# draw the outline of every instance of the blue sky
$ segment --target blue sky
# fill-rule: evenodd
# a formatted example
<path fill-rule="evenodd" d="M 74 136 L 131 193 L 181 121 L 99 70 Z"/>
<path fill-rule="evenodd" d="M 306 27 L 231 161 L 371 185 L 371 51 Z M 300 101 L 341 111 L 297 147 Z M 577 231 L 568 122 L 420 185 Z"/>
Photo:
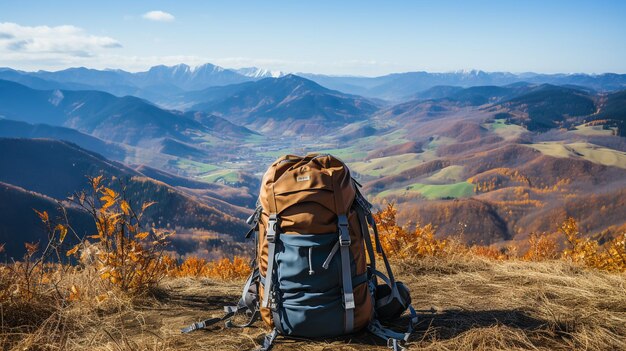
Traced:
<path fill-rule="evenodd" d="M 208 62 L 231 68 L 255 66 L 282 71 L 375 76 L 395 72 L 426 70 L 437 72 L 470 69 L 497 71 L 553 73 L 557 72 L 626 73 L 626 1 L 322 1 L 60 1 L 0 1 L 0 65 L 27 70 L 54 70 L 74 66 L 144 70 L 152 65 L 186 63 L 192 66 Z"/>

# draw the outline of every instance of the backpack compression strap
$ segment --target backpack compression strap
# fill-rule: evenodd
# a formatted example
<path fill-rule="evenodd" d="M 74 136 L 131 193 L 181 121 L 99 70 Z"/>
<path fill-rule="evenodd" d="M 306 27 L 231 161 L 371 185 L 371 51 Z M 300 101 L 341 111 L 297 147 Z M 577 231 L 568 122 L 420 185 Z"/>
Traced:
<path fill-rule="evenodd" d="M 333 181 L 333 186 L 335 209 L 337 214 L 340 250 L 342 271 L 342 281 L 344 302 L 345 314 L 345 332 L 348 334 L 353 332 L 354 326 L 354 316 L 355 304 L 352 281 L 352 273 L 350 261 L 350 249 L 351 241 L 349 231 L 348 219 L 343 210 L 345 206 L 344 200 L 341 196 L 339 182 L 336 175 L 332 173 Z"/>
<path fill-rule="evenodd" d="M 268 261 L 266 273 L 264 291 L 261 308 L 267 308 L 269 305 L 270 294 L 272 289 L 273 275 L 275 256 L 276 240 L 278 235 L 277 228 L 278 224 L 277 223 L 278 221 L 276 213 L 271 213 L 269 217 L 267 231 L 266 235 L 266 239 L 268 243 Z"/>
<path fill-rule="evenodd" d="M 275 257 L 276 241 L 279 233 L 278 228 L 279 225 L 278 220 L 278 213 L 274 190 L 274 184 L 268 189 L 270 199 L 268 200 L 270 210 L 266 234 L 266 239 L 268 243 L 268 260 L 265 280 L 264 293 L 261 305 L 262 308 L 268 308 L 273 280 L 273 274 Z"/>
<path fill-rule="evenodd" d="M 270 351 L 273 346 L 273 343 L 277 336 L 278 336 L 278 332 L 276 328 L 274 328 L 270 333 L 266 334 L 263 341 L 263 345 L 255 351 Z"/>
<path fill-rule="evenodd" d="M 377 301 L 377 303 L 388 303 L 395 298 L 401 298 L 387 257 L 382 247 L 379 239 L 379 235 L 375 221 L 371 213 L 371 209 L 372 205 L 361 195 L 357 187 L 357 204 L 356 211 L 361 223 L 361 229 L 365 238 L 365 242 L 368 253 L 371 256 L 370 261 L 374 280 L 377 277 L 384 281 L 391 289 L 392 293 L 381 301 Z M 413 331 L 418 319 L 417 314 L 413 307 L 409 303 L 408 307 L 410 318 L 408 330 L 404 333 L 397 332 L 384 326 L 375 318 L 368 326 L 368 331 L 373 334 L 387 341 L 387 346 L 395 351 L 400 351 L 405 350 L 403 343 L 407 342 Z M 367 223 L 371 226 L 374 233 L 374 237 L 377 252 L 382 256 L 389 278 L 375 268 L 375 258 Z"/>
<path fill-rule="evenodd" d="M 206 328 L 219 322 L 224 321 L 227 328 L 234 327 L 247 327 L 254 323 L 260 316 L 258 309 L 258 297 L 256 287 L 253 286 L 259 278 L 259 273 L 257 268 L 250 275 L 247 280 L 242 293 L 242 296 L 236 306 L 225 306 L 224 309 L 225 315 L 219 318 L 211 318 L 198 322 L 194 323 L 187 327 L 181 329 L 181 333 L 189 333 L 195 330 Z M 231 319 L 234 316 L 238 313 L 246 310 L 249 311 L 250 318 L 248 322 L 242 325 L 234 324 Z"/>

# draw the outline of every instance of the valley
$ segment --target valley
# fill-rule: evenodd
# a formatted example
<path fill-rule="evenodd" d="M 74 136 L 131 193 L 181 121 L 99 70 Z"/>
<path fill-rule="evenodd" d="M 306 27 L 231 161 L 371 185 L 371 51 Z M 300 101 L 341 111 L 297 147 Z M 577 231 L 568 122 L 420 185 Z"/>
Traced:
<path fill-rule="evenodd" d="M 282 154 L 330 153 L 346 161 L 367 197 L 379 208 L 390 202 L 397 203 L 399 222 L 409 226 L 433 224 L 439 237 L 457 237 L 465 243 L 500 247 L 525 242 L 531 233 L 555 233 L 555 225 L 569 215 L 577 219 L 586 233 L 610 238 L 626 228 L 626 147 L 622 85 L 603 83 L 600 76 L 587 77 L 586 85 L 572 85 L 573 77 L 542 76 L 563 85 L 543 84 L 539 75 L 523 81 L 511 76 L 483 75 L 482 81 L 474 76 L 462 85 L 449 85 L 455 76 L 403 76 L 407 87 L 404 96 L 392 88 L 385 93 L 356 95 L 355 84 L 374 84 L 357 79 L 343 93 L 338 78 L 287 74 L 268 77 L 248 77 L 210 67 L 161 66 L 140 74 L 78 69 L 44 73 L 0 70 L 0 180 L 3 186 L 3 198 L 16 205 L 23 217 L 18 221 L 1 214 L 0 242 L 33 241 L 43 238 L 31 208 L 45 208 L 52 212 L 55 205 L 67 206 L 64 199 L 86 186 L 86 176 L 100 176 L 124 181 L 132 201 L 157 201 L 145 224 L 176 230 L 175 249 L 179 254 L 213 257 L 249 250 L 242 240 L 248 228 L 244 221 L 254 208 L 260 180 L 267 166 Z M 9 255 L 19 255 L 23 249 L 14 244 Z M 83 224 L 84 234 L 92 229 Z"/>

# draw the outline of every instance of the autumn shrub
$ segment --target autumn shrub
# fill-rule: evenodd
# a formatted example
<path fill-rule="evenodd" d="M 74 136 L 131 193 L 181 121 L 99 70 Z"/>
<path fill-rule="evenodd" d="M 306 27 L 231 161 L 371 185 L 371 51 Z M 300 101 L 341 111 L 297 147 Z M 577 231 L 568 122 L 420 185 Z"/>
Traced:
<path fill-rule="evenodd" d="M 0 303 L 15 307 L 21 304 L 29 304 L 33 307 L 38 306 L 48 311 L 53 307 L 63 306 L 76 299 L 79 295 L 78 288 L 64 278 L 73 274 L 75 270 L 62 253 L 65 242 L 69 234 L 77 237 L 70 226 L 56 223 L 51 219 L 46 211 L 41 212 L 34 210 L 44 226 L 44 230 L 47 236 L 47 241 L 42 244 L 38 242 L 34 243 L 25 242 L 25 253 L 21 260 L 0 265 Z M 65 209 L 61 207 L 61 218 L 68 219 Z"/>
<path fill-rule="evenodd" d="M 557 240 L 545 234 L 537 235 L 539 234 L 532 233 L 528 240 L 529 248 L 526 252 L 522 257 L 522 259 L 530 261 L 538 261 L 549 260 L 558 258 L 559 254 L 558 249 L 558 245 Z"/>
<path fill-rule="evenodd" d="M 608 242 L 601 246 L 598 241 L 588 238 L 583 238 L 580 233 L 576 221 L 570 217 L 565 220 L 561 225 L 559 229 L 561 233 L 565 236 L 569 247 L 563 251 L 562 257 L 574 263 L 593 268 L 616 272 L 626 272 L 626 232 L 620 234 Z"/>
<path fill-rule="evenodd" d="M 482 257 L 494 260 L 503 260 L 510 259 L 511 256 L 506 249 L 497 248 L 492 246 L 474 245 L 469 248 L 468 253 L 471 255 Z"/>
<path fill-rule="evenodd" d="M 389 203 L 384 209 L 374 214 L 375 219 L 380 233 L 379 237 L 381 246 L 387 255 L 391 258 L 405 259 L 408 258 L 430 256 L 441 256 L 445 254 L 448 243 L 445 239 L 443 240 L 435 238 L 435 228 L 431 225 L 421 226 L 417 225 L 413 231 L 410 231 L 405 228 L 398 225 L 396 221 L 396 217 L 397 211 L 393 203 Z"/>
<path fill-rule="evenodd" d="M 564 235 L 569 246 L 562 253 L 562 258 L 572 262 L 590 267 L 598 267 L 600 264 L 598 253 L 599 246 L 598 242 L 589 238 L 583 238 L 578 230 L 578 225 L 574 218 L 568 217 L 559 227 L 559 231 Z"/>
<path fill-rule="evenodd" d="M 195 256 L 189 256 L 172 272 L 171 276 L 186 277 L 199 277 L 204 275 L 206 270 L 207 262 L 205 259 L 199 258 Z"/>
<path fill-rule="evenodd" d="M 611 271 L 626 272 L 626 232 L 619 235 L 609 242 L 606 246 L 606 251 L 601 255 L 601 259 L 602 265 L 600 268 Z"/>
<path fill-rule="evenodd" d="M 141 293 L 154 286 L 167 274 L 171 263 L 164 252 L 169 243 L 169 237 L 174 233 L 154 228 L 143 228 L 142 223 L 142 217 L 146 209 L 155 203 L 151 202 L 142 203 L 140 210 L 136 210 L 126 198 L 124 184 L 120 182 L 121 191 L 117 192 L 103 184 L 102 176 L 90 178 L 90 189 L 76 194 L 69 199 L 90 214 L 95 222 L 96 232 L 66 252 L 66 256 L 80 256 L 83 266 L 94 266 L 102 280 L 107 282 L 112 286 L 129 293 Z"/>
<path fill-rule="evenodd" d="M 53 292 L 51 285 L 55 283 L 60 277 L 63 270 L 59 265 L 46 263 L 39 254 L 39 244 L 26 243 L 26 252 L 21 261 L 14 262 L 0 266 L 0 303 L 30 303 Z M 63 298 L 67 297 L 65 293 L 57 289 L 57 295 Z"/>
<path fill-rule="evenodd" d="M 208 262 L 204 259 L 193 256 L 190 256 L 185 259 L 170 275 L 178 277 L 204 277 L 225 280 L 245 278 L 250 274 L 251 268 L 246 258 L 238 256 L 234 256 L 232 260 L 228 258 L 223 258 L 219 260 Z"/>

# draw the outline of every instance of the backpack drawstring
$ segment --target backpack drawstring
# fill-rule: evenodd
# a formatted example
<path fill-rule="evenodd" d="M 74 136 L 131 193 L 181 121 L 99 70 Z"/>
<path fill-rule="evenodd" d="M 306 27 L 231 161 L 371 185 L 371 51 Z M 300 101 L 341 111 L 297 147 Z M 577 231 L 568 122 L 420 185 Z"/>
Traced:
<path fill-rule="evenodd" d="M 309 247 L 308 255 L 309 269 L 309 275 L 313 275 L 315 273 L 313 269 L 312 260 L 312 254 L 313 246 Z"/>

